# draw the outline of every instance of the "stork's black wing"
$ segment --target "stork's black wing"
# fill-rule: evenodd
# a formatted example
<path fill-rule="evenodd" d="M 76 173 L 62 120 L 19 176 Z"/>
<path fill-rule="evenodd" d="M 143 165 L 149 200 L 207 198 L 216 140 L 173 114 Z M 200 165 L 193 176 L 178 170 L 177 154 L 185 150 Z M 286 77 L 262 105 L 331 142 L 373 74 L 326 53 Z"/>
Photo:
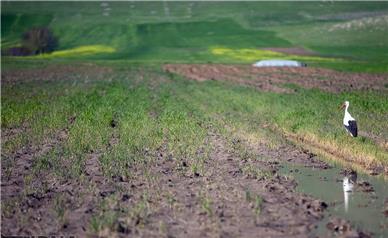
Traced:
<path fill-rule="evenodd" d="M 357 124 L 355 120 L 352 120 L 348 121 L 348 123 L 350 125 L 346 126 L 345 124 L 345 127 L 348 131 L 353 137 L 357 137 L 358 133 L 358 131 Z"/>

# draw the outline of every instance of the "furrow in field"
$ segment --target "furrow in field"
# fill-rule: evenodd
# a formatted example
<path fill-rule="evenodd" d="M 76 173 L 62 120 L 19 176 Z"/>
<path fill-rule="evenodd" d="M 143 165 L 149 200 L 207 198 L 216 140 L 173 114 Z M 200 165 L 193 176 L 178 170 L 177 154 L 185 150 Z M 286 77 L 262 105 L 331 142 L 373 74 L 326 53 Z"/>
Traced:
<path fill-rule="evenodd" d="M 33 176 L 35 172 L 34 166 L 41 157 L 45 157 L 52 150 L 61 144 L 67 139 L 69 127 L 60 130 L 51 138 L 45 140 L 42 144 L 36 145 L 27 145 L 13 153 L 11 157 L 4 160 L 11 163 L 3 163 L 2 170 L 1 197 L 2 205 L 8 212 L 2 214 L 3 223 L 2 228 L 3 232 L 10 234 L 16 234 L 25 233 L 22 230 L 22 223 L 16 214 L 20 213 L 26 213 L 31 209 L 35 209 L 43 206 L 46 200 L 52 198 L 53 194 L 51 189 L 46 184 L 47 180 L 43 178 L 39 179 Z M 41 213 L 36 213 L 35 219 L 41 220 Z M 29 231 L 33 231 L 38 227 L 34 226 L 28 228 Z M 14 207 L 18 203 L 18 208 Z M 10 226 L 4 226 L 4 224 L 8 224 Z M 34 234 L 28 232 L 24 234 Z"/>
<path fill-rule="evenodd" d="M 270 67 L 260 68 L 247 65 L 233 65 L 211 64 L 169 64 L 162 67 L 168 72 L 179 74 L 191 79 L 199 81 L 215 80 L 220 81 L 226 81 L 234 83 L 253 87 L 263 91 L 282 93 L 287 92 L 294 92 L 286 85 L 291 83 L 307 89 L 316 88 L 325 91 L 337 93 L 358 90 L 364 90 L 387 91 L 388 78 L 386 74 L 347 73 L 320 68 L 298 67 Z"/>

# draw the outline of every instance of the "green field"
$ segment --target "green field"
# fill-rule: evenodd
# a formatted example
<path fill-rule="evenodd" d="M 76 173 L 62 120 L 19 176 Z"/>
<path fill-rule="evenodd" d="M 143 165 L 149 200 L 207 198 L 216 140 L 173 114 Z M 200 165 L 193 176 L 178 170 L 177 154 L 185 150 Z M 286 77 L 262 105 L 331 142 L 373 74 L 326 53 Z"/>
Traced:
<path fill-rule="evenodd" d="M 385 236 L 388 232 L 381 224 L 384 208 L 382 191 L 387 191 L 384 178 L 388 173 L 388 99 L 388 2 L 89 2 L 19 2 L 1 1 L 1 51 L 22 45 L 21 34 L 34 27 L 49 27 L 60 43 L 53 53 L 29 56 L 1 56 L 2 75 L 1 90 L 2 235 L 60 234 L 85 236 L 184 237 L 190 234 L 195 237 L 229 235 L 233 237 L 256 234 L 273 237 L 283 236 L 288 233 L 296 237 L 311 237 L 326 208 L 339 210 L 342 205 L 342 171 L 353 169 L 369 181 L 359 181 L 360 190 L 354 196 L 367 204 L 374 204 L 371 209 L 373 228 L 380 227 L 374 234 Z M 316 178 L 316 188 L 326 181 L 341 188 L 340 194 L 325 206 L 322 202 L 296 191 L 295 176 L 280 173 L 294 166 L 304 166 L 306 181 L 318 171 L 335 171 L 333 177 Z M 307 63 L 307 68 L 275 69 L 254 69 L 248 66 L 257 60 L 273 58 L 299 60 Z M 356 138 L 349 137 L 342 125 L 343 112 L 336 108 L 346 100 L 351 101 L 350 112 L 357 119 L 360 135 Z M 187 64 L 191 67 L 185 74 L 166 70 L 167 63 L 178 67 Z M 212 67 L 208 74 L 199 79 L 198 65 Z M 302 49 L 301 53 L 276 52 L 280 49 Z M 353 221 L 349 213 L 341 217 Z M 356 228 L 369 229 L 355 222 Z M 326 236 L 342 235 L 334 232 Z M 371 179 L 368 174 L 379 175 Z"/>
<path fill-rule="evenodd" d="M 340 154 L 350 158 L 361 158 L 369 163 L 375 161 L 388 164 L 386 150 L 370 138 L 363 136 L 356 139 L 349 138 L 341 125 L 343 113 L 337 110 L 338 105 L 344 100 L 352 101 L 351 112 L 358 120 L 362 131 L 369 133 L 384 141 L 388 134 L 385 111 L 388 107 L 385 92 L 365 92 L 359 91 L 336 94 L 315 90 L 308 90 L 291 85 L 299 90 L 296 94 L 283 94 L 268 92 L 259 93 L 253 89 L 237 85 L 214 82 L 198 83 L 185 80 L 179 76 L 172 77 L 160 70 L 159 66 L 127 66 L 120 63 L 111 65 L 116 69 L 109 76 L 108 82 L 98 80 L 102 76 L 85 74 L 92 80 L 86 83 L 70 75 L 55 82 L 43 74 L 40 79 L 31 78 L 32 82 L 2 86 L 2 128 L 20 128 L 24 123 L 30 126 L 29 134 L 21 134 L 3 144 L 3 154 L 7 155 L 27 144 L 38 142 L 66 125 L 69 118 L 77 114 L 77 121 L 70 131 L 70 136 L 65 148 L 60 148 L 61 154 L 74 158 L 79 158 L 89 150 L 98 151 L 104 147 L 110 138 L 109 122 L 114 119 L 119 121 L 120 134 L 118 138 L 125 138 L 123 145 L 117 146 L 118 151 L 113 151 L 109 160 L 126 157 L 128 153 L 133 153 L 142 148 L 157 148 L 161 146 L 164 128 L 169 128 L 172 138 L 169 145 L 180 156 L 191 157 L 202 143 L 206 132 L 197 124 L 206 123 L 216 126 L 221 132 L 223 128 L 231 128 L 231 132 L 239 133 L 257 141 L 263 140 L 271 143 L 274 134 L 291 133 L 311 140 L 316 143 L 331 147 Z M 137 71 L 144 72 L 144 82 L 137 82 L 139 76 Z M 125 71 L 128 67 L 133 68 L 135 73 Z M 272 125 L 272 130 L 264 129 L 265 125 Z M 55 73 L 55 68 L 65 66 L 52 66 Z M 150 117 L 156 113 L 156 118 Z"/>
<path fill-rule="evenodd" d="M 312 65 L 324 66 L 341 70 L 387 72 L 388 38 L 386 37 L 388 4 L 384 2 L 374 3 L 359 2 L 351 4 L 340 2 L 295 3 L 225 2 L 218 3 L 190 2 L 112 2 L 106 6 L 99 2 L 68 3 L 60 2 L 50 3 L 2 2 L 2 49 L 20 44 L 20 34 L 34 26 L 49 26 L 59 39 L 59 50 L 63 53 L 44 57 L 52 59 L 76 58 L 87 59 L 124 59 L 130 62 L 211 62 L 234 63 L 252 63 L 252 58 L 237 58 L 213 54 L 211 48 L 226 48 L 234 50 L 249 49 L 253 50 L 268 47 L 303 47 L 317 54 L 316 59 L 301 59 Z M 335 57 L 341 60 L 327 62 L 324 57 Z M 80 47 L 90 47 L 85 52 L 76 51 Z M 296 55 L 290 55 L 286 58 L 300 59 Z M 259 55 L 255 60 L 261 60 Z M 324 58 L 320 61 L 318 55 Z M 103 49 L 110 46 L 109 50 Z"/>
<path fill-rule="evenodd" d="M 286 94 L 258 91 L 252 88 L 223 82 L 197 82 L 188 80 L 180 76 L 164 72 L 157 66 L 129 65 L 116 63 L 106 66 L 89 66 L 49 65 L 47 72 L 36 69 L 16 69 L 21 73 L 13 77 L 14 81 L 2 83 L 2 153 L 3 179 L 10 178 L 21 169 L 14 157 L 23 153 L 33 161 L 23 177 L 23 189 L 17 197 L 2 200 L 3 214 L 3 225 L 11 224 L 9 218 L 16 217 L 16 226 L 27 230 L 31 223 L 18 217 L 27 215 L 17 208 L 32 196 L 46 196 L 47 191 L 58 190 L 55 184 L 72 184 L 71 192 L 77 194 L 76 205 L 68 203 L 69 195 L 60 191 L 42 208 L 47 217 L 38 223 L 43 226 L 36 231 L 46 232 L 50 229 L 67 234 L 66 226 L 78 223 L 71 217 L 75 206 L 93 206 L 94 212 L 83 218 L 79 225 L 86 226 L 86 235 L 113 235 L 118 229 L 121 219 L 125 218 L 125 225 L 139 232 L 146 232 L 151 224 L 149 220 L 158 213 L 158 207 L 175 201 L 170 197 L 178 191 L 167 192 L 163 187 L 160 173 L 152 169 L 160 160 L 159 155 L 163 156 L 161 161 L 174 161 L 174 169 L 182 182 L 193 176 L 205 177 L 213 168 L 207 164 L 214 160 L 211 156 L 216 147 L 215 141 L 209 141 L 209 135 L 216 133 L 225 138 L 237 161 L 257 161 L 274 159 L 255 154 L 255 147 L 261 144 L 276 151 L 288 143 L 284 135 L 292 134 L 303 139 L 302 146 L 324 156 L 327 149 L 335 152 L 340 161 L 344 157 L 351 161 L 354 169 L 371 165 L 387 166 L 388 160 L 386 150 L 373 140 L 364 136 L 353 138 L 346 134 L 341 124 L 343 115 L 337 111 L 337 105 L 345 99 L 352 101 L 351 113 L 359 120 L 360 129 L 385 139 L 387 135 L 386 113 L 388 106 L 385 92 L 353 92 L 336 94 L 315 90 L 298 89 L 298 93 Z M 117 192 L 106 198 L 97 197 L 93 203 L 87 197 L 104 189 L 95 184 L 89 163 L 90 158 L 97 158 L 101 173 Z M 266 167 L 260 167 L 244 162 L 241 172 L 247 178 L 258 179 L 264 183 L 273 177 Z M 199 191 L 200 201 L 199 206 L 207 215 L 208 222 L 212 222 L 217 198 L 203 197 L 208 191 L 206 187 Z M 126 193 L 147 196 L 147 201 L 143 197 L 131 199 L 130 205 L 119 201 Z M 254 214 L 260 213 L 260 209 L 264 209 L 260 197 L 256 197 L 260 203 L 253 207 Z M 148 183 L 145 188 L 136 191 L 131 184 Z M 124 187 L 116 183 L 115 177 L 124 181 Z M 179 208 L 171 207 L 173 214 L 179 213 Z M 55 225 L 46 226 L 50 224 L 46 219 L 55 220 Z M 35 210 L 31 209 L 27 216 L 33 216 Z M 157 235 L 163 235 L 164 230 L 159 230 Z M 139 218 L 141 225 L 134 225 Z M 242 146 L 235 143 L 242 140 Z"/>

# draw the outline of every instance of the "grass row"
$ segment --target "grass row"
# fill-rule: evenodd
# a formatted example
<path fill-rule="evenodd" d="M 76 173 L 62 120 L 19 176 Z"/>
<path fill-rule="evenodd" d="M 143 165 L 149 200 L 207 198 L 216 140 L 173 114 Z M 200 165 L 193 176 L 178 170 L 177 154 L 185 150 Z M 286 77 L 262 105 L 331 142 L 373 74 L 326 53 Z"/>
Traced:
<path fill-rule="evenodd" d="M 367 163 L 377 162 L 387 164 L 388 160 L 386 151 L 369 137 L 350 138 L 342 126 L 343 111 L 337 111 L 337 105 L 348 99 L 351 103 L 350 112 L 358 121 L 361 132 L 380 138 L 387 138 L 388 130 L 386 113 L 388 106 L 384 93 L 370 92 L 356 92 L 335 94 L 314 90 L 299 89 L 295 94 L 282 94 L 267 92 L 259 92 L 251 88 L 220 82 L 206 82 L 200 83 L 187 80 L 175 75 L 169 75 L 153 67 L 135 72 L 113 72 L 112 81 L 94 81 L 83 85 L 60 81 L 41 84 L 30 83 L 26 85 L 2 86 L 2 131 L 12 128 L 25 128 L 20 132 L 2 143 L 3 154 L 8 156 L 25 145 L 46 143 L 59 131 L 68 128 L 66 141 L 42 159 L 42 168 L 49 166 L 48 160 L 57 158 L 76 176 L 83 173 L 86 159 L 93 154 L 99 154 L 105 172 L 112 175 L 117 174 L 130 176 L 129 164 L 144 161 L 160 152 L 172 158 L 180 158 L 189 162 L 193 173 L 200 172 L 206 155 L 200 151 L 206 150 L 205 139 L 211 125 L 213 129 L 230 136 L 227 132 L 231 131 L 253 141 L 261 140 L 276 147 L 276 140 L 271 140 L 268 128 L 277 127 L 282 133 L 294 135 L 333 150 L 337 153 Z M 75 118 L 73 123 L 68 122 L 71 117 Z M 135 80 L 142 73 L 141 81 Z M 115 127 L 110 124 L 114 121 Z"/>
<path fill-rule="evenodd" d="M 155 156 L 159 152 L 163 152 L 168 157 L 186 159 L 194 174 L 200 171 L 205 154 L 197 152 L 201 150 L 206 150 L 204 143 L 206 132 L 200 125 L 199 121 L 193 119 L 187 106 L 176 100 L 171 92 L 161 91 L 159 87 L 154 88 L 149 85 L 150 76 L 144 76 L 144 81 L 139 83 L 134 79 L 139 75 L 127 76 L 128 71 L 124 74 L 116 73 L 113 81 L 93 81 L 88 85 L 81 85 L 73 86 L 72 82 L 50 82 L 45 85 L 32 83 L 28 85 L 12 86 L 3 86 L 2 91 L 2 128 L 3 132 L 12 128 L 20 128 L 21 130 L 2 144 L 3 155 L 12 157 L 12 153 L 28 144 L 38 146 L 49 142 L 62 131 L 66 129 L 67 137 L 61 145 L 55 147 L 46 155 L 38 159 L 36 166 L 37 171 L 43 169 L 48 170 L 52 169 L 64 178 L 81 176 L 85 171 L 85 161 L 94 154 L 99 156 L 104 172 L 108 175 L 120 175 L 128 177 L 132 174 L 129 168 L 131 164 L 147 162 L 147 158 Z M 164 75 L 153 75 L 163 79 Z M 160 85 L 159 81 L 152 84 Z"/>
<path fill-rule="evenodd" d="M 384 140 L 388 134 L 388 126 L 385 112 L 388 106 L 384 93 L 370 92 L 356 92 L 335 94 L 314 90 L 299 89 L 297 94 L 282 94 L 266 92 L 259 92 L 250 88 L 217 82 L 209 82 L 199 83 L 176 80 L 174 88 L 181 84 L 181 97 L 198 110 L 219 122 L 219 127 L 227 127 L 232 131 L 240 133 L 247 139 L 255 142 L 266 141 L 271 146 L 276 147 L 277 141 L 269 136 L 273 126 L 278 133 L 295 136 L 332 153 L 336 156 L 365 165 L 374 164 L 387 164 L 388 160 L 385 147 L 373 140 L 373 136 Z M 361 136 L 357 138 L 351 138 L 345 131 L 342 125 L 343 112 L 337 109 L 338 105 L 348 99 L 351 103 L 350 113 L 359 121 L 360 131 L 370 136 Z"/>

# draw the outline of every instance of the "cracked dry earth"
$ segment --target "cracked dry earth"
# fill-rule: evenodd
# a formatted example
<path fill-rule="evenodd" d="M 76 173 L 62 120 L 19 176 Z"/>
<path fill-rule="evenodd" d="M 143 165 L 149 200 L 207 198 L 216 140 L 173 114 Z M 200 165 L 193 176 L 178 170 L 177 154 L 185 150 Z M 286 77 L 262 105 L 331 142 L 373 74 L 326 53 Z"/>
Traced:
<path fill-rule="evenodd" d="M 250 156 L 241 156 L 239 148 L 246 148 L 243 141 L 234 139 L 230 142 L 217 134 L 209 132 L 208 142 L 213 147 L 200 173 L 192 173 L 189 168 L 189 162 L 173 158 L 163 147 L 156 153 L 145 152 L 146 162 L 126 166 L 133 172 L 131 177 L 115 176 L 109 177 L 103 173 L 100 160 L 103 151 L 91 151 L 86 157 L 82 175 L 79 179 L 60 178 L 46 171 L 39 174 L 33 183 L 34 190 L 26 190 L 25 180 L 35 159 L 47 153 L 48 149 L 57 146 L 67 138 L 66 129 L 61 131 L 49 141 L 32 149 L 28 147 L 5 159 L 14 161 L 11 174 L 7 177 L 3 165 L 2 172 L 1 196 L 2 208 L 2 235 L 55 235 L 62 234 L 80 236 L 125 237 L 129 236 L 142 237 L 303 237 L 309 237 L 310 232 L 323 217 L 326 203 L 295 192 L 296 183 L 293 179 L 277 174 L 280 159 L 324 169 L 329 165 L 316 159 L 314 155 L 300 148 L 287 144 L 272 150 L 262 143 L 247 150 Z M 355 237 L 359 236 L 358 231 L 348 230 L 342 235 Z M 114 146 L 114 132 L 111 141 L 107 147 Z"/>

